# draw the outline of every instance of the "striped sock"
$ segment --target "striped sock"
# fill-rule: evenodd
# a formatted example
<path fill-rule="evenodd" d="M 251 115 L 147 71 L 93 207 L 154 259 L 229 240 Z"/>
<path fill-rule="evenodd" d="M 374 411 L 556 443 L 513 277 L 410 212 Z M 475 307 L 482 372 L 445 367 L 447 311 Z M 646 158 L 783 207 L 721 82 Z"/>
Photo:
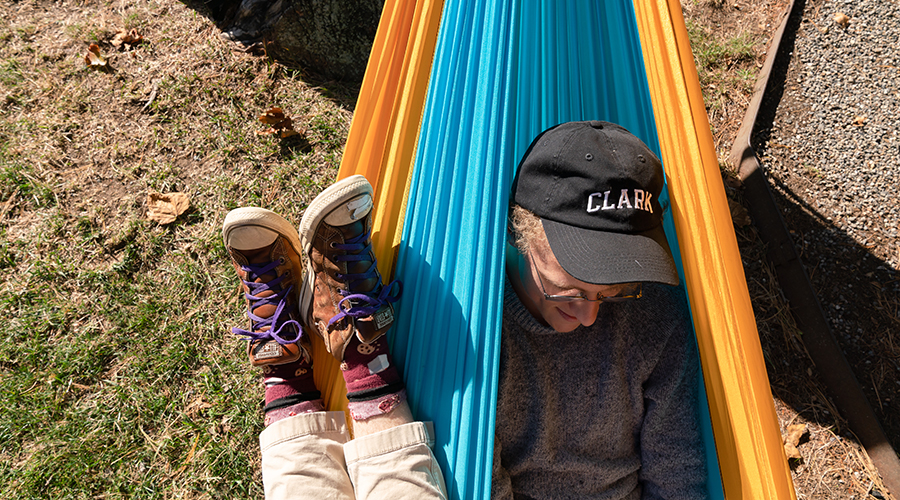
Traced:
<path fill-rule="evenodd" d="M 315 386 L 311 363 L 302 356 L 298 361 L 280 365 L 266 365 L 263 369 L 265 392 L 265 425 L 269 425 L 284 418 L 298 414 L 325 410 L 320 393 Z"/>
<path fill-rule="evenodd" d="M 407 398 L 404 384 L 388 350 L 387 339 L 383 336 L 368 344 L 361 343 L 354 334 L 344 353 L 344 360 L 341 364 L 342 373 L 347 386 L 350 415 L 355 420 L 365 420 L 374 416 L 389 413 Z"/>

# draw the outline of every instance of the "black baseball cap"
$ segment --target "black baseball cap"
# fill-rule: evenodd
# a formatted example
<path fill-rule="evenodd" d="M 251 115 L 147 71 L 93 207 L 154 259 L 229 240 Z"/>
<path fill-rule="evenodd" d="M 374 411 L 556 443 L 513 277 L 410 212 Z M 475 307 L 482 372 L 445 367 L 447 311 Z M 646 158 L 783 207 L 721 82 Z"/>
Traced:
<path fill-rule="evenodd" d="M 647 281 L 676 285 L 679 281 L 673 258 L 663 230 L 663 211 L 658 200 L 664 184 L 664 174 L 660 160 L 643 142 L 619 125 L 601 121 L 566 122 L 548 129 L 535 138 L 521 160 L 512 187 L 511 200 L 540 217 L 552 251 L 563 269 L 578 280 L 594 284 L 610 284 Z"/>

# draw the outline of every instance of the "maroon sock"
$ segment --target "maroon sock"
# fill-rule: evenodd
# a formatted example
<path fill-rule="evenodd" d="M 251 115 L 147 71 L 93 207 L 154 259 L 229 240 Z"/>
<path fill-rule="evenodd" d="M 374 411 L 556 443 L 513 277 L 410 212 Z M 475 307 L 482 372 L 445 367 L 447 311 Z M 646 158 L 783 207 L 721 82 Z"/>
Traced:
<path fill-rule="evenodd" d="M 388 350 L 387 339 L 383 336 L 368 344 L 362 344 L 354 334 L 345 351 L 341 368 L 348 392 L 347 396 L 349 401 L 348 408 L 353 420 L 365 420 L 374 416 L 388 413 L 405 400 L 406 394 L 403 382 Z"/>
<path fill-rule="evenodd" d="M 281 365 L 266 365 L 263 370 L 265 390 L 265 425 L 269 425 L 284 418 L 298 414 L 324 410 L 320 392 L 315 387 L 311 363 L 302 357 L 297 361 Z"/>

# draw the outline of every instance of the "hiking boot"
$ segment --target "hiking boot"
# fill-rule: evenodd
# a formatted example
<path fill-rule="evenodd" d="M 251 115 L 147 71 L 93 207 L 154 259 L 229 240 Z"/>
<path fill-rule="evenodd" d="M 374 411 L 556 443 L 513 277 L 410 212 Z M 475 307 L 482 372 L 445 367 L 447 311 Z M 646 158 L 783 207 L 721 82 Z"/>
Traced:
<path fill-rule="evenodd" d="M 363 344 L 369 344 L 388 331 L 394 319 L 394 310 L 391 304 L 399 299 L 401 284 L 397 281 L 383 286 L 371 245 L 373 188 L 362 175 L 355 175 L 335 183 L 316 197 L 304 213 L 299 229 L 304 252 L 307 258 L 307 273 L 301 290 L 300 309 L 306 328 L 315 332 L 323 338 L 327 350 L 339 361 L 343 361 L 345 348 L 354 334 Z"/>
<path fill-rule="evenodd" d="M 309 361 L 309 343 L 302 330 L 297 307 L 303 271 L 299 250 L 300 246 L 299 237 L 291 224 L 280 216 L 268 210 L 254 207 L 246 207 L 233 210 L 227 214 L 223 227 L 223 235 L 225 246 L 231 257 L 232 263 L 241 281 L 250 322 L 250 329 L 233 328 L 232 332 L 248 340 L 247 352 L 251 365 L 278 365 L 297 361 L 302 356 Z"/>

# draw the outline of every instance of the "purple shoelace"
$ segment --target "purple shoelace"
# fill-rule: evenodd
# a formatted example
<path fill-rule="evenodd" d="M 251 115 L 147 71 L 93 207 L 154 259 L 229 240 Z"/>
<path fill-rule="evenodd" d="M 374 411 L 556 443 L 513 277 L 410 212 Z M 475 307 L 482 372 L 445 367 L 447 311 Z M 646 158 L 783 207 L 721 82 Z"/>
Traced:
<path fill-rule="evenodd" d="M 282 314 L 288 313 L 285 309 L 286 298 L 291 291 L 293 286 L 277 290 L 278 285 L 283 281 L 285 275 L 281 275 L 267 283 L 258 283 L 251 281 L 242 281 L 248 288 L 250 293 L 244 293 L 245 297 L 251 301 L 246 315 L 251 319 L 251 330 L 246 330 L 239 328 L 233 328 L 232 332 L 249 340 L 262 340 L 270 338 L 283 345 L 296 342 L 302 333 L 301 325 L 295 320 L 282 321 Z M 268 264 L 259 266 L 250 264 L 241 266 L 242 270 L 248 273 L 249 280 L 264 275 L 274 270 L 282 262 L 276 261 Z M 262 318 L 253 314 L 251 311 L 263 305 L 277 305 L 275 313 L 270 318 Z M 290 333 L 292 338 L 287 339 L 281 336 L 282 331 L 290 325 L 295 328 L 289 328 L 285 333 Z M 266 291 L 274 291 L 273 295 L 266 297 L 260 297 L 259 294 Z M 271 328 L 266 331 L 258 331 L 267 326 Z"/>
<path fill-rule="evenodd" d="M 372 315 L 386 303 L 393 303 L 397 301 L 402 293 L 402 281 L 395 280 L 385 286 L 381 284 L 379 279 L 379 287 L 369 293 L 355 293 L 351 291 L 360 283 L 371 278 L 378 277 L 377 262 L 373 261 L 371 266 L 364 273 L 348 274 L 336 274 L 337 279 L 344 281 L 349 281 L 348 290 L 341 289 L 339 290 L 343 298 L 338 305 L 341 312 L 330 319 L 329 326 L 348 316 L 356 318 Z M 363 261 L 368 259 L 371 252 L 371 243 L 366 243 L 370 237 L 370 230 L 358 236 L 350 239 L 343 244 L 332 244 L 335 249 L 354 253 L 334 256 L 334 261 L 339 262 Z M 397 293 L 392 293 L 396 285 Z"/>

